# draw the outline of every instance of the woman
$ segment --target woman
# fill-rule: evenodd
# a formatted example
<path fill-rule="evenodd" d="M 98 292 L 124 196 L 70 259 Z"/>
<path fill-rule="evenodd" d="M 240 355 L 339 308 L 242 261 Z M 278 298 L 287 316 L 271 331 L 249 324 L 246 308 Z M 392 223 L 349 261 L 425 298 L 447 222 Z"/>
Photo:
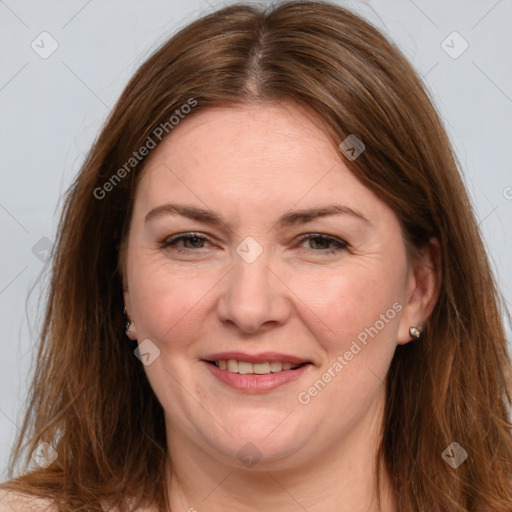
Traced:
<path fill-rule="evenodd" d="M 68 195 L 62 218 L 47 312 L 28 412 L 11 463 L 27 455 L 23 474 L 4 484 L 0 510 L 50 510 L 295 511 L 511 511 L 510 367 L 498 294 L 472 210 L 444 129 L 421 82 L 401 53 L 369 24 L 343 8 L 320 2 L 287 2 L 266 11 L 241 5 L 224 8 L 185 27 L 143 64 L 127 86 Z"/>

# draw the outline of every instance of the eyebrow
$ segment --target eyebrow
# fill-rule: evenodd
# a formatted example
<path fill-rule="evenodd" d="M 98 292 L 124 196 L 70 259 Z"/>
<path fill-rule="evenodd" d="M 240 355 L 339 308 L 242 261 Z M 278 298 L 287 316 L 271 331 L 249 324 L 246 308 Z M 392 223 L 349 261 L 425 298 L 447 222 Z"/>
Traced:
<path fill-rule="evenodd" d="M 370 220 L 360 212 L 347 206 L 333 204 L 321 207 L 292 211 L 283 215 L 278 219 L 277 224 L 280 228 L 287 227 L 293 225 L 308 223 L 318 218 L 334 215 L 349 215 L 366 223 L 371 226 Z M 170 203 L 156 207 L 147 213 L 145 217 L 145 223 L 155 218 L 170 214 L 175 215 L 180 215 L 190 219 L 214 226 L 228 228 L 228 223 L 218 214 L 210 210 L 192 206 Z"/>

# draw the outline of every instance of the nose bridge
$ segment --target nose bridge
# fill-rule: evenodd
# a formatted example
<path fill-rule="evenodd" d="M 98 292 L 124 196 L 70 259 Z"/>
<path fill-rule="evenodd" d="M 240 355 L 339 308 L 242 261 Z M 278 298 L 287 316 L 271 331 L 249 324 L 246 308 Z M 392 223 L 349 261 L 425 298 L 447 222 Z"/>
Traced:
<path fill-rule="evenodd" d="M 267 254 L 262 251 L 255 256 L 254 247 L 249 246 L 247 251 L 239 251 L 245 247 L 241 243 L 234 258 L 232 270 L 226 283 L 226 287 L 220 301 L 219 314 L 222 320 L 236 324 L 241 329 L 248 332 L 255 332 L 264 324 L 268 322 L 282 323 L 285 319 L 287 314 L 286 300 L 278 280 L 274 275 L 269 265 Z"/>

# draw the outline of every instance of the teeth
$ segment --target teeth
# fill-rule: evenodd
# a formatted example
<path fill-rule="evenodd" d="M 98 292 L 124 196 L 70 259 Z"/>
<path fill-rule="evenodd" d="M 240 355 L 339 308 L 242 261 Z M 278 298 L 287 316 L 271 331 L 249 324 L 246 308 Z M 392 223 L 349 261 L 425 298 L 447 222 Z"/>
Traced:
<path fill-rule="evenodd" d="M 282 371 L 283 367 L 283 364 L 280 362 L 274 361 L 270 363 L 270 371 L 273 373 Z"/>
<path fill-rule="evenodd" d="M 284 363 L 277 361 L 258 363 L 252 363 L 243 361 L 231 360 L 220 360 L 214 362 L 216 366 L 223 370 L 226 370 L 234 373 L 245 374 L 251 374 L 264 375 L 272 373 L 276 373 L 281 371 L 294 369 L 299 367 L 301 365 L 294 365 L 288 362 L 284 362 Z"/>
<path fill-rule="evenodd" d="M 269 374 L 270 372 L 270 363 L 266 362 L 262 363 L 256 363 L 252 364 L 254 374 L 258 374 L 262 375 L 265 374 Z"/>
<path fill-rule="evenodd" d="M 242 361 L 238 362 L 238 373 L 243 374 L 255 373 L 253 371 L 253 366 L 251 363 L 247 362 L 240 362 Z"/>

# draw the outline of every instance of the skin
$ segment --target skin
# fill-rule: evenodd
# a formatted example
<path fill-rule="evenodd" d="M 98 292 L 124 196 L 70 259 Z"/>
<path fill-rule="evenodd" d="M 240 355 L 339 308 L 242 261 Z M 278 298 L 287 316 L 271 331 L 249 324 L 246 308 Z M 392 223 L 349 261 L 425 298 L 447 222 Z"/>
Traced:
<path fill-rule="evenodd" d="M 397 345 L 412 341 L 408 328 L 427 321 L 437 297 L 439 249 L 434 239 L 414 261 L 408 257 L 398 219 L 391 209 L 353 176 L 337 148 L 329 141 L 319 121 L 292 106 L 261 104 L 203 110 L 183 120 L 150 156 L 138 186 L 130 228 L 123 255 L 126 309 L 134 324 L 128 335 L 140 343 L 148 338 L 161 352 L 144 370 L 165 412 L 170 461 L 168 473 L 173 511 L 325 511 L 378 511 L 375 493 L 375 455 L 379 441 L 385 395 L 384 380 Z M 269 351 L 295 355 L 312 362 L 299 379 L 268 392 L 252 394 L 232 389 L 214 377 L 201 360 L 208 353 L 232 350 L 255 354 Z M 299 402 L 298 396 L 324 375 L 360 335 L 396 304 L 400 309 L 360 350 L 307 405 Z M 343 205 L 362 213 L 368 222 L 349 214 L 331 215 L 280 228 L 276 220 L 287 212 L 334 204 Z M 144 221 L 148 212 L 168 202 L 208 209 L 222 217 L 228 225 L 222 228 L 169 212 Z M 250 264 L 238 255 L 237 246 L 250 235 L 264 251 Z M 382 511 L 396 511 L 388 476 L 384 471 Z M 174 235 L 192 232 L 208 237 L 206 242 L 192 238 L 164 248 L 163 243 Z M 258 461 L 252 466 L 238 458 L 237 452 L 249 442 Z M 317 239 L 300 239 L 301 235 L 314 233 L 333 237 L 349 244 L 345 247 Z"/>

